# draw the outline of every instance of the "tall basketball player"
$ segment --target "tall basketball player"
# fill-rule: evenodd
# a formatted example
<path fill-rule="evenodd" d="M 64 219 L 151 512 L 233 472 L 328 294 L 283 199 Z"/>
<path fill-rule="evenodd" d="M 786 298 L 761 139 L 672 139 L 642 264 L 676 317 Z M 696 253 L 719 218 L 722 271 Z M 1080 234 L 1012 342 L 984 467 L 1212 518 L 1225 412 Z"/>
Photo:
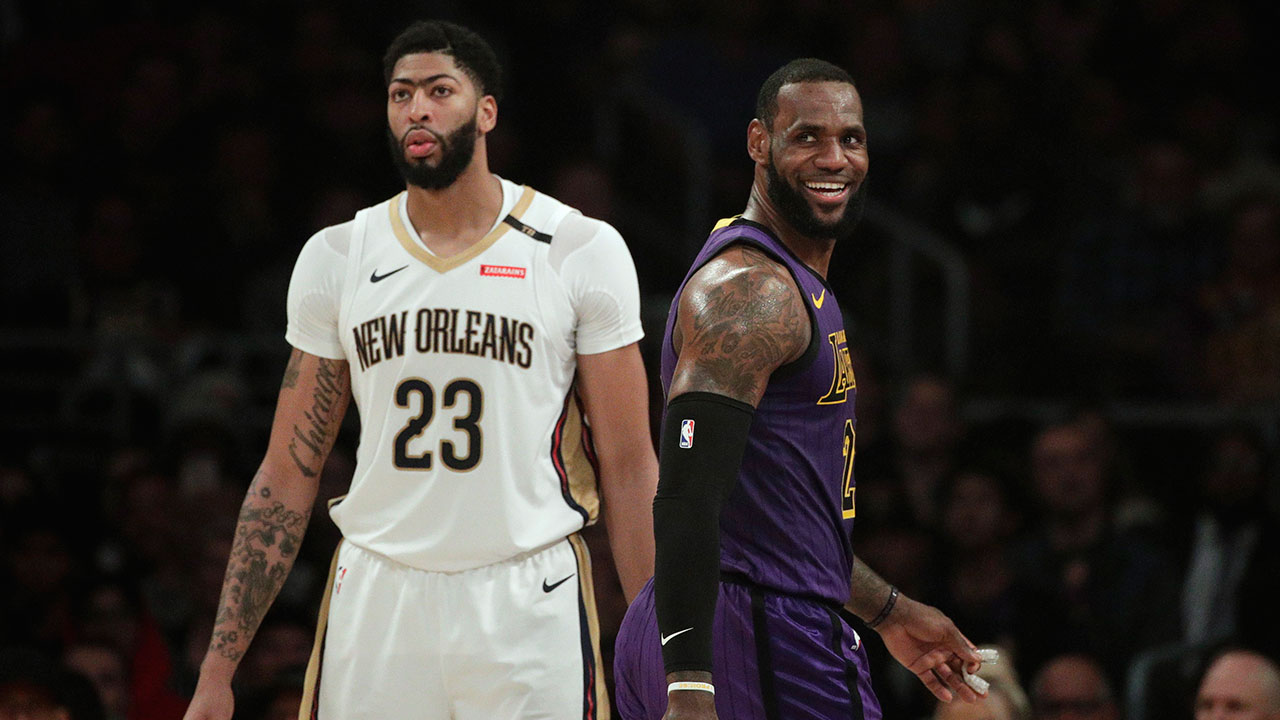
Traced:
<path fill-rule="evenodd" d="M 847 72 L 826 62 L 803 58 L 784 66 L 763 83 L 746 143 L 755 165 L 753 187 L 743 215 L 717 224 L 674 299 L 663 342 L 662 377 L 668 400 L 660 444 L 660 482 L 653 510 L 658 551 L 655 577 L 629 609 L 617 640 L 616 670 L 618 711 L 626 720 L 723 717 L 744 720 L 804 718 L 880 718 L 860 638 L 840 613 L 851 610 L 879 632 L 889 650 L 942 700 L 978 698 L 961 674 L 980 662 L 972 646 L 941 612 L 905 597 L 855 558 L 849 540 L 856 511 L 854 467 L 856 385 L 840 308 L 826 280 L 834 244 L 852 232 L 862 207 L 869 158 L 860 98 Z"/>
<path fill-rule="evenodd" d="M 360 410 L 361 430 L 357 468 L 349 493 L 330 510 L 344 538 L 335 559 L 300 716 L 327 719 L 607 718 L 589 560 L 578 532 L 604 511 L 625 594 L 631 599 L 651 574 L 653 545 L 650 509 L 656 485 L 656 461 L 649 441 L 637 279 L 627 248 L 614 228 L 489 171 L 485 141 L 497 121 L 501 71 L 492 49 L 474 33 L 443 21 L 414 23 L 393 41 L 384 59 L 390 151 L 407 190 L 311 237 L 300 253 L 289 290 L 287 339 L 294 349 L 284 376 L 267 454 L 243 502 L 215 626 L 187 719 L 231 718 L 233 672 L 293 563 L 317 489 L 317 480 L 351 398 Z"/>

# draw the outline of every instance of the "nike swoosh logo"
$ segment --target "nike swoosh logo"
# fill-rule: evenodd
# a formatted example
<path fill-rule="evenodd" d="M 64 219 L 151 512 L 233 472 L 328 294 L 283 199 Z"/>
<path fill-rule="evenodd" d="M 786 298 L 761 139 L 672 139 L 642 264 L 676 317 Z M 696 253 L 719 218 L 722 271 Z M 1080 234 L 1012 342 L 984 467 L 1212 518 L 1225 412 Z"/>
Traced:
<path fill-rule="evenodd" d="M 661 645 L 665 646 L 670 640 L 684 633 L 690 632 L 693 628 L 689 627 L 671 634 L 672 635 L 662 635 L 660 638 Z"/>
<path fill-rule="evenodd" d="M 574 574 L 570 575 L 554 583 L 549 585 L 545 579 L 544 580 L 542 586 L 543 593 L 549 593 L 551 592 L 574 576 Z"/>
<path fill-rule="evenodd" d="M 409 267 L 406 265 L 381 275 L 378 274 L 376 268 L 372 273 L 370 277 L 370 283 L 376 283 Z"/>
<path fill-rule="evenodd" d="M 816 297 L 811 294 L 811 298 L 814 304 L 817 309 L 821 309 L 823 304 L 825 300 L 825 287 L 820 295 Z"/>

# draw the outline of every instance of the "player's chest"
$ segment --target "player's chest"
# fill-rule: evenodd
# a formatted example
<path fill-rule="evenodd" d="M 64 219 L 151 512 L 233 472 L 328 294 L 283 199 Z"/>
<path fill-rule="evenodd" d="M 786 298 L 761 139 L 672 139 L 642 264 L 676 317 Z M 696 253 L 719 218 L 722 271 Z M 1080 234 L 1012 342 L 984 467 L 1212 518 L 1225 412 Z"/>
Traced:
<path fill-rule="evenodd" d="M 389 252 L 367 258 L 353 277 L 357 283 L 342 314 L 344 340 L 355 369 L 370 370 L 389 361 L 411 361 L 412 357 L 457 358 L 482 358 L 523 367 L 570 341 L 574 327 L 573 312 L 558 281 L 547 271 L 531 241 L 496 244 L 478 256 L 443 272 L 414 258 Z"/>
<path fill-rule="evenodd" d="M 384 315 L 406 312 L 413 316 L 424 310 L 451 309 L 518 317 L 527 322 L 537 322 L 545 309 L 554 309 L 559 282 L 545 265 L 546 246 L 512 232 L 483 250 L 457 264 L 444 262 L 431 265 L 407 253 L 398 245 L 386 243 L 367 252 L 348 281 L 354 282 L 345 318 L 348 323 L 365 322 Z"/>

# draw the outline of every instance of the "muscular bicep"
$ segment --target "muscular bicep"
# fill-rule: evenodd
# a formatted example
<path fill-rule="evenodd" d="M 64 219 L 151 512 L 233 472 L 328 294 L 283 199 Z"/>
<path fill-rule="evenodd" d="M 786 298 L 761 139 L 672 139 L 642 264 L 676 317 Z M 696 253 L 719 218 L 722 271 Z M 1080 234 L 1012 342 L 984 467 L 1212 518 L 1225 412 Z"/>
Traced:
<path fill-rule="evenodd" d="M 810 342 L 810 320 L 797 286 L 786 268 L 753 247 L 733 247 L 706 264 L 686 284 L 679 303 L 675 337 L 677 360 L 669 393 L 670 397 L 693 391 L 716 393 L 756 407 L 774 370 L 800 357 Z"/>
<path fill-rule="evenodd" d="M 299 473 L 307 479 L 317 478 L 336 438 L 351 397 L 349 365 L 346 361 L 319 357 L 294 348 L 292 352 L 284 375 L 277 403 L 267 454 L 267 462 L 289 473 Z"/>

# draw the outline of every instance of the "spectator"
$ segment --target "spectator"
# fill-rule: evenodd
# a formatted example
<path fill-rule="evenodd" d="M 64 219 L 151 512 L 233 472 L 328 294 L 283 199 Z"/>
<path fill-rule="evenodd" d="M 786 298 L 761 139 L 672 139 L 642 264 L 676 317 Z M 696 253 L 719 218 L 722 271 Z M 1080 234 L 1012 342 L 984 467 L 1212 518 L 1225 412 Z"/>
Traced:
<path fill-rule="evenodd" d="M 1224 653 L 1210 665 L 1199 687 L 1195 703 L 1195 720 L 1280 720 L 1280 670 L 1275 661 L 1261 654 L 1233 649 Z"/>
<path fill-rule="evenodd" d="M 1199 290 L 1199 310 L 1209 329 L 1204 348 L 1204 377 L 1212 394 L 1223 401 L 1238 403 L 1262 403 L 1280 401 L 1280 196 L 1264 193 L 1242 197 L 1231 216 L 1227 239 L 1225 267 Z"/>
<path fill-rule="evenodd" d="M 961 472 L 944 485 L 941 514 L 939 553 L 940 564 L 931 576 L 936 586 L 926 597 L 961 627 L 969 639 L 978 643 L 996 643 L 1007 647 L 1013 645 L 1015 599 L 1013 567 L 1009 551 L 1009 541 L 1018 526 L 1018 512 L 1007 486 L 993 474 L 977 470 Z"/>
<path fill-rule="evenodd" d="M 1280 652 L 1280 631 L 1274 620 L 1274 604 L 1280 592 L 1280 535 L 1265 496 L 1266 459 L 1260 443 L 1247 431 L 1233 428 L 1220 433 L 1212 449 L 1207 468 L 1201 477 L 1198 507 L 1185 542 L 1186 573 L 1182 585 L 1181 604 L 1183 641 L 1192 646 L 1204 646 L 1229 640 L 1246 641 L 1271 653 Z"/>
<path fill-rule="evenodd" d="M 73 714 L 76 701 L 71 697 L 72 689 L 65 670 L 43 653 L 23 647 L 0 647 L 0 720 L 97 720 L 87 717 L 89 713 Z"/>
<path fill-rule="evenodd" d="M 1034 439 L 1031 451 L 1031 478 L 1041 514 L 1017 548 L 1015 564 L 1019 594 L 1017 645 L 1024 668 L 1034 671 L 1052 656 L 1071 651 L 1092 653 L 1102 664 L 1110 681 L 1119 686 L 1132 653 L 1173 637 L 1177 630 L 1169 597 L 1173 595 L 1176 581 L 1166 553 L 1140 535 L 1118 532 L 1112 524 L 1112 480 L 1102 464 L 1097 432 L 1076 421 L 1051 423 Z"/>
<path fill-rule="evenodd" d="M 129 680 L 124 657 L 118 648 L 104 642 L 83 642 L 72 644 L 63 652 L 63 664 L 70 670 L 86 678 L 91 684 L 103 708 L 105 720 L 126 720 L 129 716 Z"/>
<path fill-rule="evenodd" d="M 1033 681 L 1031 691 L 1036 720 L 1058 720 L 1063 717 L 1072 720 L 1119 720 L 1120 714 L 1115 697 L 1099 663 L 1090 656 L 1081 654 L 1069 654 L 1056 657 L 1044 665 Z"/>
<path fill-rule="evenodd" d="M 962 431 L 952 383 L 938 376 L 920 375 L 909 381 L 894 412 L 893 425 L 896 442 L 890 472 L 899 483 L 911 516 L 921 527 L 932 528 L 937 526 L 939 514 L 939 496 L 943 479 L 955 469 L 957 447 Z"/>

